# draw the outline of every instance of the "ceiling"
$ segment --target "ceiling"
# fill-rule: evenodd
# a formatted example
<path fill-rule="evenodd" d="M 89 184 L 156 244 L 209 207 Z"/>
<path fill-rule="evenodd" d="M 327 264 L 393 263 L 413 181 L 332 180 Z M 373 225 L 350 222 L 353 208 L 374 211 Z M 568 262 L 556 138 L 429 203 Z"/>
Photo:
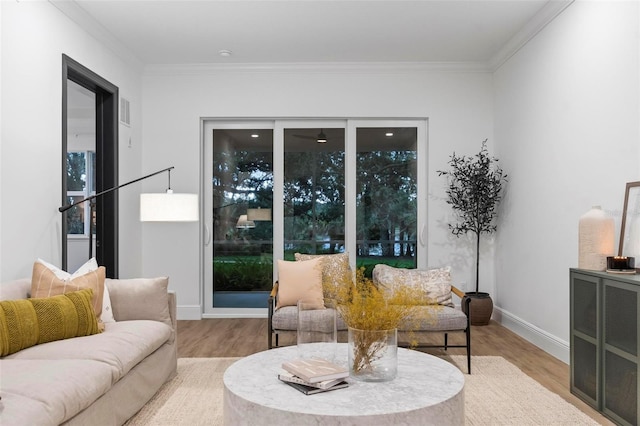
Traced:
<path fill-rule="evenodd" d="M 398 0 L 380 1 L 348 0 L 249 1 L 185 0 L 179 1 L 49 0 L 53 4 L 92 34 L 125 50 L 144 65 L 161 64 L 363 63 L 494 63 L 511 50 L 516 49 L 569 4 L 571 0 L 488 0 L 408 1 Z M 222 49 L 233 53 L 226 57 L 219 54 Z"/>

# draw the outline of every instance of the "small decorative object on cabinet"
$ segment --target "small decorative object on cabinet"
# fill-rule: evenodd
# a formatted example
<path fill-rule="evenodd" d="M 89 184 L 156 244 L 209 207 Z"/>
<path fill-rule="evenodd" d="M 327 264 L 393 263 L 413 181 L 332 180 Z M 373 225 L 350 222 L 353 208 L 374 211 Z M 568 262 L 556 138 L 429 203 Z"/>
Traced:
<path fill-rule="evenodd" d="M 605 213 L 600 206 L 595 206 L 579 218 L 579 242 L 578 240 L 579 251 L 578 267 L 582 269 L 601 271 L 607 269 L 607 256 L 612 256 L 614 253 L 614 219 Z"/>
<path fill-rule="evenodd" d="M 571 392 L 617 423 L 623 425 L 640 425 L 640 411 L 638 405 L 640 394 L 640 384 L 638 377 L 640 370 L 640 275 L 623 275 L 579 269 L 570 269 L 570 333 L 571 343 L 570 352 Z"/>

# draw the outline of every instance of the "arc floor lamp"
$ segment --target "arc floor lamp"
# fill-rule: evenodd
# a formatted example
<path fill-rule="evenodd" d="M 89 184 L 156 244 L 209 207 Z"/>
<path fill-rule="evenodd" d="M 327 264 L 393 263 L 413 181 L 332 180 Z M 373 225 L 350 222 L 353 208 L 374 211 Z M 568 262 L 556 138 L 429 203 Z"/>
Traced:
<path fill-rule="evenodd" d="M 75 206 L 83 203 L 89 201 L 91 206 L 90 218 L 93 218 L 93 211 L 95 199 L 106 194 L 113 192 L 131 184 L 144 180 L 164 172 L 168 172 L 168 187 L 165 193 L 144 193 L 140 194 L 140 221 L 145 222 L 191 222 L 198 221 L 198 195 L 187 193 L 174 193 L 171 187 L 171 183 L 170 172 L 176 167 L 172 166 L 150 174 L 109 189 L 100 192 L 68 205 L 59 207 L 59 212 L 64 212 Z M 92 257 L 93 244 L 92 239 L 93 232 L 90 229 L 89 236 L 89 258 Z"/>

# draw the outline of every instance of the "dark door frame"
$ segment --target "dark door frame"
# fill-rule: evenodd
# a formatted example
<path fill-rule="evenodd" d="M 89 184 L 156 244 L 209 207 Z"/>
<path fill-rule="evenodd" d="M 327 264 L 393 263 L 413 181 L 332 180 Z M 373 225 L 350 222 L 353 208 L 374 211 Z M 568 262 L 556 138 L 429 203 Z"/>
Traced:
<path fill-rule="evenodd" d="M 96 103 L 96 193 L 118 186 L 118 87 L 82 65 L 63 53 L 62 60 L 62 205 L 67 205 L 66 169 L 67 137 L 67 82 L 70 80 L 95 93 Z M 99 265 L 106 267 L 106 275 L 110 278 L 118 278 L 118 192 L 116 191 L 95 199 L 96 225 L 96 251 L 95 256 Z M 67 232 L 66 211 L 62 218 L 62 269 L 67 270 Z"/>

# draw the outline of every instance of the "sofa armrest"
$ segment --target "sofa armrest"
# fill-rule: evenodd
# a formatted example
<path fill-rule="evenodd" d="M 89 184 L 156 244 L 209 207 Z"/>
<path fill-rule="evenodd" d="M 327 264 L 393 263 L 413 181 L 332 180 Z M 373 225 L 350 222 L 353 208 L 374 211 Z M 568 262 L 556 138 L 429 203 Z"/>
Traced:
<path fill-rule="evenodd" d="M 175 291 L 168 291 L 168 304 L 171 321 L 172 327 L 175 333 L 177 330 L 177 297 Z"/>
<path fill-rule="evenodd" d="M 30 297 L 31 285 L 31 278 L 25 278 L 3 283 L 0 284 L 0 300 L 11 300 L 24 299 Z"/>

